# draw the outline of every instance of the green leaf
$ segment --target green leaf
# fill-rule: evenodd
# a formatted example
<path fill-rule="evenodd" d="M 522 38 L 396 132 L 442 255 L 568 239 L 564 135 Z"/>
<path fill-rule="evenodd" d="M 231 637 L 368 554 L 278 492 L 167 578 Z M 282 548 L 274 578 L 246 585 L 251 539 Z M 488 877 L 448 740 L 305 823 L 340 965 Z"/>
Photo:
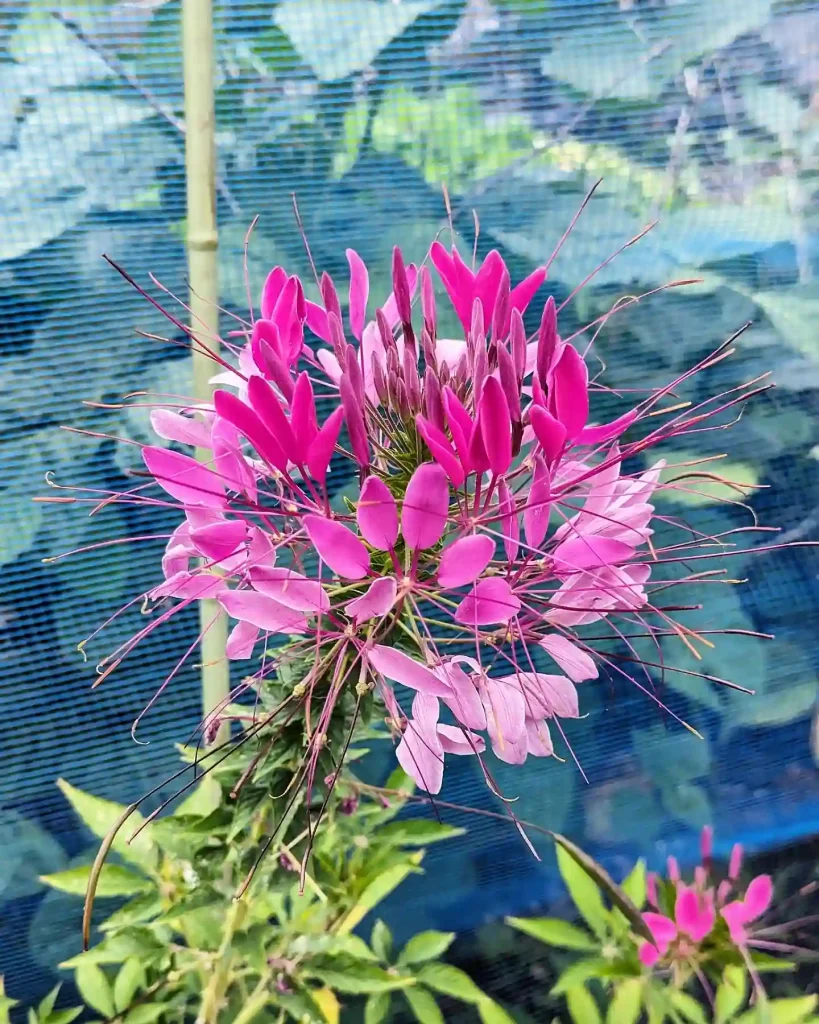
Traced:
<path fill-rule="evenodd" d="M 447 964 L 426 964 L 419 973 L 418 978 L 421 983 L 435 991 L 473 1005 L 477 1005 L 487 998 L 484 994 L 466 973 L 457 968 Z"/>
<path fill-rule="evenodd" d="M 588 980 L 592 978 L 607 978 L 610 966 L 609 961 L 599 958 L 587 958 L 573 963 L 562 972 L 557 981 L 550 991 L 551 996 L 564 995 L 569 989 L 581 986 Z"/>
<path fill-rule="evenodd" d="M 639 859 L 630 873 L 621 884 L 621 889 L 631 900 L 637 909 L 642 910 L 646 900 L 646 865 L 644 859 Z"/>
<path fill-rule="evenodd" d="M 755 466 L 746 462 L 721 460 L 700 465 L 686 466 L 680 464 L 687 462 L 697 462 L 703 457 L 689 451 L 669 451 L 664 455 L 670 465 L 660 473 L 660 481 L 667 486 L 663 490 L 663 497 L 677 504 L 693 507 L 727 501 L 744 501 L 746 496 L 759 487 L 759 472 Z M 741 490 L 710 477 L 718 477 L 741 486 Z"/>
<path fill-rule="evenodd" d="M 603 902 L 600 889 L 589 873 L 565 847 L 558 842 L 556 849 L 557 861 L 561 876 L 577 909 L 595 934 L 599 937 L 606 936 L 608 929 L 608 915 Z"/>
<path fill-rule="evenodd" d="M 375 907 L 407 877 L 412 872 L 418 870 L 416 862 L 411 862 L 394 865 L 382 873 L 367 886 L 358 898 L 355 904 L 342 921 L 337 930 L 339 934 L 346 934 L 352 931 L 371 910 Z M 421 855 L 415 854 L 416 858 Z"/>
<path fill-rule="evenodd" d="M 335 17 L 328 17 L 328 8 L 321 0 L 284 0 L 276 7 L 273 17 L 274 23 L 289 39 L 295 50 L 321 82 L 339 81 L 370 66 L 381 50 L 408 28 L 417 18 L 438 6 L 440 0 L 405 0 L 400 4 L 385 4 L 370 0 L 345 0 L 345 8 Z"/>
<path fill-rule="evenodd" d="M 415 979 L 411 977 L 400 977 L 374 965 L 349 963 L 343 970 L 317 968 L 312 966 L 306 967 L 306 972 L 322 981 L 326 986 L 337 992 L 352 994 L 366 994 L 381 993 L 406 988 L 415 984 Z"/>
<path fill-rule="evenodd" d="M 420 1024 L 445 1024 L 445 1019 L 433 996 L 429 992 L 419 987 L 405 990 L 403 994 L 409 1004 L 415 1018 Z"/>
<path fill-rule="evenodd" d="M 614 993 L 607 1009 L 606 1024 L 636 1024 L 640 1016 L 643 997 L 643 980 L 639 978 L 631 978 L 623 981 L 615 986 Z"/>
<path fill-rule="evenodd" d="M 105 973 L 96 963 L 80 963 L 75 972 L 75 983 L 85 1003 L 105 1017 L 114 1016 L 116 1012 L 111 985 Z"/>
<path fill-rule="evenodd" d="M 587 951 L 593 951 L 599 948 L 599 944 L 586 932 L 568 922 L 559 919 L 545 918 L 538 918 L 528 919 L 512 917 L 506 917 L 506 923 L 548 945 L 560 948 Z"/>
<path fill-rule="evenodd" d="M 138 875 L 119 865 L 106 863 L 100 873 L 96 893 L 97 897 L 114 897 L 135 895 L 149 890 L 152 886 L 150 880 Z M 41 881 L 54 889 L 81 896 L 85 895 L 91 869 L 89 865 L 69 869 L 59 873 L 41 876 Z"/>
<path fill-rule="evenodd" d="M 142 1004 L 129 1012 L 125 1019 L 124 1024 L 152 1024 L 163 1021 L 169 1008 L 164 1004 L 153 1004 Z"/>
<path fill-rule="evenodd" d="M 691 1024 L 708 1024 L 708 1019 L 703 1008 L 690 994 L 680 991 L 671 989 L 667 991 L 667 997 L 672 1006 Z"/>
<path fill-rule="evenodd" d="M 727 1024 L 744 1004 L 747 997 L 748 981 L 747 971 L 744 967 L 736 965 L 728 965 L 724 970 L 721 982 L 716 991 L 714 1013 L 714 1024 Z"/>
<path fill-rule="evenodd" d="M 174 817 L 191 816 L 205 818 L 220 807 L 222 802 L 222 790 L 217 780 L 211 773 L 204 776 L 188 798 L 184 800 L 174 812 Z"/>
<path fill-rule="evenodd" d="M 75 787 L 63 779 L 58 779 L 57 784 L 63 794 L 69 801 L 77 814 L 94 835 L 103 839 L 125 809 L 124 806 L 105 799 L 94 796 Z M 142 817 L 136 810 L 121 829 L 110 847 L 121 856 L 143 868 L 150 869 L 156 865 L 157 851 L 150 834 L 150 827 L 143 829 L 131 844 L 127 841 L 136 829 L 145 822 Z"/>
<path fill-rule="evenodd" d="M 422 819 L 407 819 L 388 823 L 379 829 L 378 835 L 379 843 L 385 843 L 397 845 L 425 847 L 432 843 L 456 837 L 465 834 L 465 829 Z"/>
<path fill-rule="evenodd" d="M 37 1008 L 37 1015 L 40 1020 L 44 1021 L 52 1014 L 57 997 L 62 986 L 61 984 L 57 984 L 41 1001 Z"/>
<path fill-rule="evenodd" d="M 140 960 L 135 957 L 131 957 L 123 964 L 116 977 L 113 989 L 114 1002 L 118 1013 L 122 1013 L 130 1005 L 139 989 L 146 987 L 146 977 L 144 968 Z"/>
<path fill-rule="evenodd" d="M 482 1024 L 516 1024 L 515 1019 L 510 1016 L 499 1004 L 488 998 L 477 1004 L 478 1011 Z"/>
<path fill-rule="evenodd" d="M 815 995 L 771 1000 L 765 1008 L 755 1007 L 747 1011 L 736 1019 L 735 1024 L 788 1024 L 802 1024 L 811 1018 L 816 1009 L 819 996 Z"/>
<path fill-rule="evenodd" d="M 370 943 L 373 950 L 379 958 L 384 961 L 389 961 L 392 953 L 392 935 L 388 926 L 379 918 L 375 923 L 372 930 Z"/>
<path fill-rule="evenodd" d="M 761 973 L 788 973 L 794 971 L 796 966 L 793 962 L 782 959 L 760 951 L 753 950 L 749 952 L 750 958 L 756 970 Z"/>
<path fill-rule="evenodd" d="M 396 962 L 399 966 L 403 965 L 420 963 L 439 958 L 444 954 L 451 944 L 455 937 L 455 932 L 447 933 L 431 930 L 418 934 L 412 937 L 403 948 Z"/>
<path fill-rule="evenodd" d="M 364 1024 L 381 1024 L 387 1017 L 389 1013 L 391 998 L 389 993 L 383 992 L 369 996 L 365 1005 L 364 1020 Z"/>
<path fill-rule="evenodd" d="M 70 1024 L 80 1016 L 83 1012 L 83 1007 L 74 1007 L 52 1012 L 48 1018 L 46 1024 Z"/>
<path fill-rule="evenodd" d="M 566 991 L 565 996 L 570 1017 L 575 1024 L 602 1024 L 602 1018 L 596 1002 L 587 989 L 582 986 L 577 986 Z"/>

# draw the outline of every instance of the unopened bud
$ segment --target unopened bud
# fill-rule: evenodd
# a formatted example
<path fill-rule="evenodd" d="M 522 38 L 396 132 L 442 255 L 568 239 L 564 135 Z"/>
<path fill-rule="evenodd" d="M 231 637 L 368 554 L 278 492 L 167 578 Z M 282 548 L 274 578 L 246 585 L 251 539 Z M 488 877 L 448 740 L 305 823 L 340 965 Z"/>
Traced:
<path fill-rule="evenodd" d="M 700 840 L 700 851 L 702 863 L 707 869 L 710 865 L 713 853 L 713 828 L 707 824 L 702 830 Z"/>
<path fill-rule="evenodd" d="M 521 419 L 521 412 L 520 395 L 518 387 L 518 383 L 512 358 L 504 345 L 500 343 L 497 347 L 497 359 L 500 383 L 509 408 L 512 423 L 518 423 Z"/>
<path fill-rule="evenodd" d="M 675 857 L 669 856 L 667 859 L 667 873 L 670 880 L 675 883 L 679 881 L 681 876 L 678 863 Z"/>
<path fill-rule="evenodd" d="M 421 296 L 421 304 L 424 323 L 424 329 L 433 340 L 436 336 L 437 327 L 436 306 L 432 278 L 428 267 L 422 266 L 420 270 Z"/>
<path fill-rule="evenodd" d="M 341 324 L 342 318 L 341 307 L 337 292 L 333 281 L 329 274 L 325 272 L 321 276 L 320 289 L 325 308 L 328 314 L 333 314 Z"/>
<path fill-rule="evenodd" d="M 542 386 L 546 386 L 553 361 L 558 342 L 557 327 L 557 315 L 554 297 L 550 296 L 544 307 L 538 334 L 536 361 L 536 370 L 537 376 Z"/>
<path fill-rule="evenodd" d="M 346 351 L 348 346 L 344 336 L 341 320 L 333 313 L 328 313 L 328 323 L 331 341 L 334 353 L 341 367 L 344 368 L 346 357 Z"/>
<path fill-rule="evenodd" d="M 474 407 L 477 409 L 482 394 L 484 382 L 488 373 L 488 365 L 487 354 L 485 348 L 479 348 L 476 354 L 473 369 L 473 377 L 472 382 Z"/>
<path fill-rule="evenodd" d="M 730 880 L 735 881 L 738 877 L 741 871 L 743 856 L 743 848 L 741 844 L 735 843 L 732 849 L 729 862 L 728 875 Z"/>
<path fill-rule="evenodd" d="M 393 292 L 399 317 L 404 325 L 411 324 L 411 300 L 410 289 L 405 266 L 400 248 L 396 246 L 393 250 L 392 264 Z"/>
<path fill-rule="evenodd" d="M 399 415 L 405 421 L 411 419 L 411 410 L 406 387 L 402 379 L 398 379 L 396 383 L 395 394 L 395 400 Z"/>
<path fill-rule="evenodd" d="M 496 344 L 503 340 L 506 334 L 509 315 L 510 289 L 510 279 L 508 270 L 504 266 L 495 303 L 492 322 L 492 337 Z"/>
<path fill-rule="evenodd" d="M 421 390 L 416 358 L 414 350 L 405 344 L 403 359 L 403 377 L 407 392 L 408 402 L 412 411 L 420 411 Z"/>
<path fill-rule="evenodd" d="M 443 402 L 438 378 L 432 369 L 428 367 L 425 373 L 424 382 L 424 409 L 426 417 L 434 426 L 443 431 L 445 427 L 445 419 Z"/>
<path fill-rule="evenodd" d="M 216 741 L 219 731 L 224 721 L 222 717 L 217 714 L 209 717 L 205 725 L 203 738 L 205 745 L 211 745 Z"/>
<path fill-rule="evenodd" d="M 472 309 L 470 334 L 469 336 L 470 346 L 473 354 L 485 349 L 486 342 L 485 331 L 484 313 L 482 304 L 479 298 L 475 298 Z"/>
<path fill-rule="evenodd" d="M 348 816 L 353 815 L 357 811 L 359 802 L 357 797 L 353 795 L 346 797 L 339 803 L 339 810 L 342 815 Z"/>
<path fill-rule="evenodd" d="M 437 356 L 433 339 L 425 326 L 422 331 L 421 343 L 426 367 L 436 370 L 438 365 Z"/>
<path fill-rule="evenodd" d="M 387 354 L 393 350 L 397 350 L 396 343 L 390 326 L 382 309 L 378 308 L 376 311 L 376 322 L 378 330 L 382 343 Z"/>
<path fill-rule="evenodd" d="M 514 309 L 511 315 L 510 334 L 511 352 L 516 374 L 518 381 L 522 382 L 525 374 L 527 346 L 525 328 L 520 310 Z"/>
<path fill-rule="evenodd" d="M 372 369 L 373 385 L 380 403 L 386 406 L 389 400 L 388 395 L 386 378 L 381 360 L 379 356 L 373 353 L 372 358 Z"/>

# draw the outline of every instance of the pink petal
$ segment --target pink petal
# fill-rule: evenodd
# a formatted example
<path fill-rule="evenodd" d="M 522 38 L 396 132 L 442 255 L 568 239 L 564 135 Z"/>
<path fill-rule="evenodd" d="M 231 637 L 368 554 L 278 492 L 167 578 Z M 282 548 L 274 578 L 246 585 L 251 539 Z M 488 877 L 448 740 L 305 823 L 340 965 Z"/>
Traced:
<path fill-rule="evenodd" d="M 652 912 L 647 912 L 642 915 L 645 922 L 652 934 L 659 949 L 661 954 L 665 952 L 669 945 L 677 937 L 677 928 L 673 920 L 663 915 Z"/>
<path fill-rule="evenodd" d="M 729 861 L 728 876 L 732 881 L 736 880 L 740 874 L 744 852 L 741 844 L 735 843 L 732 848 Z"/>
<path fill-rule="evenodd" d="M 469 473 L 472 467 L 469 458 L 470 439 L 473 432 L 473 422 L 468 412 L 448 385 L 443 388 L 443 400 L 449 426 L 460 460 L 465 472 Z"/>
<path fill-rule="evenodd" d="M 568 677 L 575 683 L 598 677 L 598 670 L 591 656 L 565 637 L 558 634 L 552 634 L 540 640 L 539 644 L 553 659 Z"/>
<path fill-rule="evenodd" d="M 226 647 L 226 654 L 229 660 L 243 660 L 251 657 L 256 643 L 258 639 L 259 629 L 250 622 L 238 621 L 228 636 Z"/>
<path fill-rule="evenodd" d="M 747 920 L 753 920 L 765 913 L 769 907 L 773 896 L 773 884 L 769 875 L 761 875 L 754 878 L 749 884 L 743 899 L 748 915 Z"/>
<path fill-rule="evenodd" d="M 454 620 L 463 625 L 478 626 L 507 623 L 521 608 L 521 604 L 507 581 L 498 577 L 489 577 L 480 580 L 460 604 L 455 613 Z"/>
<path fill-rule="evenodd" d="M 550 296 L 544 306 L 537 341 L 535 366 L 537 378 L 541 386 L 545 388 L 549 378 L 558 344 L 556 310 L 554 297 Z"/>
<path fill-rule="evenodd" d="M 316 354 L 317 360 L 325 372 L 327 376 L 333 383 L 338 384 L 342 374 L 342 370 L 338 360 L 334 353 L 326 349 L 319 349 Z"/>
<path fill-rule="evenodd" d="M 638 416 L 638 412 L 635 408 L 607 424 L 602 424 L 597 426 L 583 427 L 576 439 L 577 445 L 596 445 L 618 437 L 628 429 Z"/>
<path fill-rule="evenodd" d="M 470 677 L 456 664 L 450 662 L 442 664 L 435 670 L 436 674 L 448 683 L 452 691 L 450 696 L 443 698 L 445 703 L 462 725 L 469 729 L 476 729 L 481 730 L 486 728 L 486 717 L 482 702 L 476 686 Z"/>
<path fill-rule="evenodd" d="M 225 590 L 225 583 L 223 578 L 207 572 L 190 573 L 186 571 L 180 571 L 150 592 L 151 599 L 157 599 L 161 597 L 173 597 L 186 600 L 197 600 L 218 597 L 221 592 Z"/>
<path fill-rule="evenodd" d="M 150 422 L 155 433 L 164 439 L 206 448 L 210 448 L 210 438 L 208 428 L 201 420 L 164 409 L 153 409 L 150 414 Z"/>
<path fill-rule="evenodd" d="M 369 663 L 384 677 L 427 695 L 445 698 L 451 697 L 452 693 L 448 685 L 436 677 L 431 670 L 420 664 L 399 650 L 381 645 L 376 645 L 368 653 Z"/>
<path fill-rule="evenodd" d="M 323 487 L 325 483 L 327 471 L 333 454 L 344 416 L 344 409 L 339 405 L 328 417 L 310 447 L 307 454 L 307 466 L 314 479 Z"/>
<path fill-rule="evenodd" d="M 540 549 L 548 529 L 551 491 L 550 473 L 542 458 L 535 456 L 535 466 L 524 511 L 524 533 L 527 545 L 536 552 Z"/>
<path fill-rule="evenodd" d="M 589 410 L 588 389 L 588 372 L 584 360 L 572 345 L 567 344 L 553 372 L 553 385 L 556 416 L 566 429 L 568 439 L 574 441 L 586 425 Z"/>
<path fill-rule="evenodd" d="M 218 476 L 189 456 L 161 448 L 146 446 L 143 450 L 143 459 L 148 470 L 164 490 L 173 497 L 186 504 L 197 505 L 213 508 L 220 508 L 225 505 L 226 497 L 223 483 Z"/>
<path fill-rule="evenodd" d="M 226 420 L 217 418 L 212 430 L 211 437 L 213 456 L 213 471 L 222 479 L 229 490 L 245 494 L 255 504 L 257 497 L 256 476 L 244 457 L 239 446 L 238 431 Z"/>
<path fill-rule="evenodd" d="M 651 967 L 659 960 L 661 955 L 658 949 L 650 943 L 646 942 L 640 946 L 638 954 L 640 960 L 644 966 Z"/>
<path fill-rule="evenodd" d="M 286 607 L 303 612 L 327 611 L 330 607 L 330 601 L 320 581 L 308 578 L 287 567 L 251 569 L 250 574 L 254 589 L 272 598 Z"/>
<path fill-rule="evenodd" d="M 306 324 L 311 332 L 326 343 L 331 343 L 331 337 L 327 313 L 321 306 L 306 299 L 305 305 L 306 309 Z"/>
<path fill-rule="evenodd" d="M 485 748 L 485 741 L 480 735 L 449 725 L 439 725 L 437 728 L 438 738 L 444 752 L 457 755 L 466 755 L 483 752 Z"/>
<path fill-rule="evenodd" d="M 491 537 L 484 535 L 472 535 L 458 540 L 444 550 L 438 572 L 438 583 L 445 588 L 456 588 L 473 582 L 485 569 L 493 557 L 495 550 L 495 542 Z"/>
<path fill-rule="evenodd" d="M 469 331 L 471 324 L 472 302 L 472 274 L 467 270 L 470 279 L 465 280 L 460 267 L 456 267 L 454 256 L 450 256 L 443 244 L 436 240 L 430 248 L 430 259 L 438 273 L 465 331 Z M 453 248 L 453 254 L 458 254 Z"/>
<path fill-rule="evenodd" d="M 546 463 L 550 465 L 558 459 L 563 451 L 566 439 L 566 429 L 561 422 L 554 417 L 545 409 L 538 405 L 531 405 L 530 410 L 530 416 L 531 424 L 537 439 L 542 448 Z"/>
<path fill-rule="evenodd" d="M 387 485 L 378 476 L 370 475 L 365 481 L 360 493 L 356 514 L 360 533 L 371 546 L 379 550 L 386 551 L 394 547 L 398 537 L 399 523 L 396 503 Z"/>
<path fill-rule="evenodd" d="M 393 577 L 384 577 L 375 580 L 364 594 L 345 605 L 345 612 L 355 621 L 356 625 L 368 620 L 385 616 L 394 605 L 397 593 L 397 583 Z"/>
<path fill-rule="evenodd" d="M 748 937 L 746 930 L 744 926 L 748 921 L 747 911 L 742 901 L 733 901 L 722 908 L 721 914 L 728 926 L 730 936 L 733 942 L 737 945 L 744 945 Z"/>
<path fill-rule="evenodd" d="M 472 428 L 469 443 L 469 453 L 468 457 L 471 467 L 478 473 L 482 473 L 490 468 L 489 460 L 484 443 L 480 420 L 476 420 Z"/>
<path fill-rule="evenodd" d="M 281 604 L 269 597 L 251 590 L 227 590 L 219 596 L 219 601 L 230 616 L 270 632 L 301 633 L 307 629 L 307 622 L 302 614 Z"/>
<path fill-rule="evenodd" d="M 702 893 L 696 891 L 685 886 L 680 886 L 675 903 L 674 915 L 678 928 L 688 934 L 693 941 L 698 943 L 710 933 L 715 922 L 715 914 L 713 906 L 708 905 Z"/>
<path fill-rule="evenodd" d="M 370 566 L 369 554 L 360 539 L 341 523 L 311 514 L 303 517 L 302 523 L 311 541 L 322 560 L 339 576 L 354 580 L 364 578 L 368 573 Z"/>
<path fill-rule="evenodd" d="M 347 248 L 346 254 L 350 270 L 349 305 L 349 315 L 352 332 L 356 339 L 361 341 L 366 315 L 366 308 L 369 291 L 369 282 L 367 268 L 360 256 L 353 249 Z"/>
<path fill-rule="evenodd" d="M 504 539 L 504 547 L 507 558 L 510 562 L 514 562 L 518 556 L 520 531 L 519 518 L 516 508 L 515 499 L 505 481 L 501 480 L 498 486 L 498 492 L 499 508 L 502 513 L 501 528 Z"/>
<path fill-rule="evenodd" d="M 511 750 L 525 735 L 526 706 L 523 695 L 519 688 L 505 680 L 498 680 L 485 678 L 481 694 L 487 720 L 487 729 L 497 756 L 512 763 L 521 763 L 520 754 L 526 757 L 526 744 L 522 744 L 522 751 Z"/>
<path fill-rule="evenodd" d="M 620 541 L 592 535 L 572 537 L 558 546 L 553 553 L 555 573 L 565 574 L 607 566 L 611 566 L 625 561 L 633 555 L 635 549 L 630 545 Z"/>
<path fill-rule="evenodd" d="M 419 413 L 416 418 L 416 423 L 418 430 L 434 458 L 442 467 L 455 487 L 461 486 L 465 478 L 464 468 L 443 431 L 427 420 Z"/>
<path fill-rule="evenodd" d="M 354 383 L 348 373 L 344 373 L 339 382 L 339 391 L 343 408 L 352 450 L 358 464 L 363 468 L 367 467 L 369 463 L 369 448 L 363 408 L 359 400 Z"/>
<path fill-rule="evenodd" d="M 297 446 L 298 462 L 302 463 L 306 460 L 310 447 L 318 434 L 319 430 L 317 422 L 315 402 L 312 385 L 307 370 L 298 376 L 290 403 L 290 419 L 293 433 Z"/>
<path fill-rule="evenodd" d="M 438 543 L 446 527 L 449 510 L 449 483 L 443 468 L 435 463 L 424 463 L 415 470 L 407 486 L 402 507 L 401 525 L 404 538 L 408 546 L 415 551 L 431 547 Z"/>
<path fill-rule="evenodd" d="M 506 268 L 503 259 L 497 250 L 491 250 L 487 255 L 480 269 L 475 277 L 475 296 L 480 300 L 483 310 L 484 321 L 487 325 L 491 323 L 502 277 Z"/>
<path fill-rule="evenodd" d="M 478 417 L 480 423 L 482 437 L 490 468 L 495 475 L 501 475 L 509 469 L 512 461 L 512 449 L 511 420 L 509 406 L 500 383 L 496 377 L 490 376 L 485 381 L 480 399 Z"/>
<path fill-rule="evenodd" d="M 295 463 L 299 460 L 299 446 L 277 396 L 269 384 L 262 377 L 253 375 L 248 382 L 248 398 L 254 411 L 281 448 L 288 460 Z"/>
<path fill-rule="evenodd" d="M 222 521 L 191 531 L 190 538 L 199 552 L 209 559 L 220 561 L 235 553 L 247 538 L 247 525 L 241 521 Z"/>
<path fill-rule="evenodd" d="M 524 313 L 536 293 L 545 280 L 547 273 L 546 267 L 539 267 L 511 290 L 509 301 L 509 307 L 510 315 L 513 310 Z M 504 334 L 509 329 L 508 324 L 504 324 Z"/>
<path fill-rule="evenodd" d="M 530 719 L 526 720 L 527 753 L 533 756 L 540 757 L 554 756 L 554 748 L 546 721 Z"/>
<path fill-rule="evenodd" d="M 267 277 L 262 291 L 261 304 L 261 314 L 262 318 L 267 320 L 271 317 L 277 301 L 287 279 L 287 275 L 285 271 L 282 267 L 278 266 L 273 268 Z"/>
<path fill-rule="evenodd" d="M 270 465 L 283 472 L 287 470 L 287 458 L 281 446 L 257 414 L 236 396 L 229 392 L 218 390 L 214 392 L 214 401 L 217 414 L 231 424 L 246 437 L 261 458 Z"/>
<path fill-rule="evenodd" d="M 537 681 L 543 701 L 553 716 L 565 718 L 580 718 L 577 692 L 573 683 L 566 676 L 537 673 Z"/>
<path fill-rule="evenodd" d="M 444 754 L 435 724 L 423 720 L 409 719 L 401 741 L 396 749 L 396 758 L 403 769 L 416 783 L 421 789 L 434 794 L 439 792 L 442 784 L 444 761 Z"/>

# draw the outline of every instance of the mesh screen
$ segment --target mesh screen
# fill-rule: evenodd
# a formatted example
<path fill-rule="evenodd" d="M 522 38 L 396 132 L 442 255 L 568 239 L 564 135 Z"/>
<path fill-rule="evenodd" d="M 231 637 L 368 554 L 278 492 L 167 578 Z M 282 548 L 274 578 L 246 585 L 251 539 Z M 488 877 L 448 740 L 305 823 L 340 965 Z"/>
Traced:
<path fill-rule="evenodd" d="M 700 277 L 690 289 L 660 293 L 614 316 L 595 343 L 610 384 L 621 389 L 659 385 L 749 320 L 736 354 L 696 387 L 727 388 L 772 369 L 779 388 L 756 402 L 732 431 L 697 437 L 698 451 L 731 452 L 727 474 L 756 485 L 749 503 L 762 523 L 780 525 L 791 540 L 818 536 L 816 403 L 819 395 L 816 168 L 819 100 L 819 4 L 792 0 L 285 0 L 264 5 L 217 0 L 216 21 L 221 296 L 225 324 L 247 308 L 241 255 L 247 226 L 258 215 L 249 264 L 253 295 L 275 262 L 310 276 L 291 206 L 295 192 L 315 262 L 339 281 L 346 279 L 345 246 L 355 247 L 370 267 L 372 295 L 388 294 L 391 245 L 418 262 L 446 220 L 441 184 L 448 186 L 454 231 L 467 251 L 500 248 L 515 281 L 549 256 L 594 179 L 604 180 L 551 269 L 549 287 L 560 299 L 650 221 L 659 225 L 600 271 L 566 309 L 562 327 L 569 334 L 611 307 L 620 295 L 647 292 L 674 278 Z M 58 777 L 125 803 L 174 769 L 175 749 L 198 721 L 199 684 L 195 669 L 183 671 L 145 722 L 142 748 L 129 738 L 130 724 L 195 635 L 195 612 L 156 635 L 115 683 L 90 694 L 94 662 L 142 624 L 133 607 L 80 657 L 76 643 L 154 580 L 163 540 L 140 539 L 48 565 L 42 559 L 81 545 L 167 533 L 175 524 L 139 509 L 112 510 L 89 519 L 77 508 L 32 504 L 49 469 L 57 481 L 104 489 L 124 487 L 139 449 L 76 430 L 146 440 L 146 420 L 139 409 L 92 408 L 138 388 L 186 393 L 191 370 L 182 347 L 134 333 L 167 336 L 169 326 L 102 261 L 107 252 L 155 295 L 149 272 L 179 295 L 185 288 L 180 2 L 98 2 L 58 9 L 46 0 L 0 4 L 0 533 L 2 658 L 0 816 L 0 965 L 9 992 L 28 1001 L 51 985 L 55 963 L 78 950 L 78 901 L 42 890 L 36 875 L 65 866 L 92 848 L 54 784 Z M 758 692 L 753 700 L 680 674 L 653 680 L 670 706 L 703 732 L 699 742 L 614 677 L 583 693 L 590 716 L 566 729 L 588 783 L 571 762 L 497 771 L 521 818 L 573 835 L 618 873 L 634 855 L 691 857 L 698 825 L 715 820 L 723 848 L 738 839 L 758 849 L 814 832 L 819 818 L 819 782 L 809 743 L 816 682 L 817 556 L 807 548 L 734 560 L 730 573 L 750 581 L 741 591 L 714 583 L 692 625 L 775 632 L 774 642 L 725 636 L 698 666 L 673 652 L 682 667 L 730 678 Z M 558 891 L 550 852 L 536 862 L 512 829 L 488 817 L 442 809 L 468 836 L 429 851 L 426 874 L 404 887 L 392 911 L 399 933 L 431 924 L 461 930 L 550 901 Z M 449 802 L 498 811 L 476 767 L 456 758 L 442 795 Z M 688 494 L 684 511 L 695 528 L 710 533 L 749 522 L 747 509 Z"/>

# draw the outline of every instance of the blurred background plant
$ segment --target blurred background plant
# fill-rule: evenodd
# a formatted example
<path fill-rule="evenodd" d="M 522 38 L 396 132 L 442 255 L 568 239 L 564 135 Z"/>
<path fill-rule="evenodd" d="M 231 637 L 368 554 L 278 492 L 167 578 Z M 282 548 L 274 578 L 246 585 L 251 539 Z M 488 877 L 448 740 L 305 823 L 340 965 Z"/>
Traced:
<path fill-rule="evenodd" d="M 446 218 L 440 185 L 448 187 L 454 228 L 468 249 L 499 248 L 516 278 L 549 255 L 593 179 L 604 182 L 549 274 L 559 299 L 652 219 L 659 226 L 607 266 L 563 312 L 567 332 L 602 316 L 623 294 L 639 294 L 684 276 L 702 280 L 618 312 L 595 342 L 611 387 L 652 387 L 752 319 L 738 358 L 721 365 L 718 383 L 726 388 L 773 368 L 778 390 L 751 407 L 731 434 L 736 461 L 725 474 L 749 482 L 753 513 L 793 538 L 815 535 L 819 523 L 816 318 L 819 8 L 803 0 L 400 0 L 345 0 L 329 9 L 322 0 L 216 3 L 221 289 L 227 311 L 246 310 L 241 250 L 249 221 L 260 217 L 248 260 L 253 295 L 273 263 L 309 272 L 291 209 L 294 191 L 317 266 L 342 279 L 346 245 L 386 271 L 394 242 L 416 261 Z M 147 532 L 139 510 L 87 519 L 31 503 L 47 468 L 98 487 L 120 487 L 132 467 L 126 446 L 57 430 L 58 424 L 144 440 L 145 421 L 121 396 L 136 385 L 184 394 L 191 374 L 186 352 L 138 296 L 128 294 L 98 257 L 107 251 L 145 285 L 150 271 L 181 294 L 184 288 L 184 186 L 179 2 L 56 4 L 31 0 L 0 4 L 0 452 L 2 456 L 0 559 L 8 585 L 0 598 L 5 684 L 0 705 L 0 835 L 2 839 L 0 947 L 8 980 L 44 995 L 75 934 L 74 911 L 44 895 L 37 877 L 66 869 L 88 841 L 52 791 L 56 776 L 125 804 L 173 768 L 172 746 L 196 722 L 198 686 L 192 669 L 150 722 L 151 748 L 134 747 L 127 728 L 175 657 L 169 633 L 125 688 L 88 699 L 89 668 L 75 653 L 76 644 L 120 604 L 153 556 L 110 546 L 102 570 L 93 555 L 46 567 L 40 560 L 76 546 Z M 595 723 L 575 744 L 590 785 L 563 771 L 560 788 L 544 786 L 539 767 L 521 775 L 519 815 L 579 836 L 618 869 L 642 854 L 677 851 L 684 860 L 694 829 L 718 817 L 750 844 L 770 846 L 817 830 L 819 791 L 807 725 L 816 699 L 816 556 L 788 552 L 773 562 L 732 564 L 732 572 L 751 581 L 743 590 L 714 586 L 707 617 L 721 627 L 777 633 L 772 644 L 739 635 L 724 637 L 696 669 L 722 677 L 738 666 L 754 699 L 658 668 L 652 683 L 707 739 L 666 734 L 663 721 L 604 683 L 596 692 Z M 515 837 L 464 813 L 452 813 L 470 837 L 435 851 L 436 886 L 411 879 L 405 928 L 467 928 L 555 896 L 554 876 L 534 863 Z M 694 527 L 710 533 L 749 523 L 734 496 L 705 485 L 678 494 Z M 485 800 L 468 766 L 458 766 L 446 795 L 464 805 Z M 709 455 L 724 450 L 719 433 L 701 436 Z M 194 614 L 174 634 L 181 645 L 194 627 Z M 130 635 L 136 611 L 108 639 Z"/>

